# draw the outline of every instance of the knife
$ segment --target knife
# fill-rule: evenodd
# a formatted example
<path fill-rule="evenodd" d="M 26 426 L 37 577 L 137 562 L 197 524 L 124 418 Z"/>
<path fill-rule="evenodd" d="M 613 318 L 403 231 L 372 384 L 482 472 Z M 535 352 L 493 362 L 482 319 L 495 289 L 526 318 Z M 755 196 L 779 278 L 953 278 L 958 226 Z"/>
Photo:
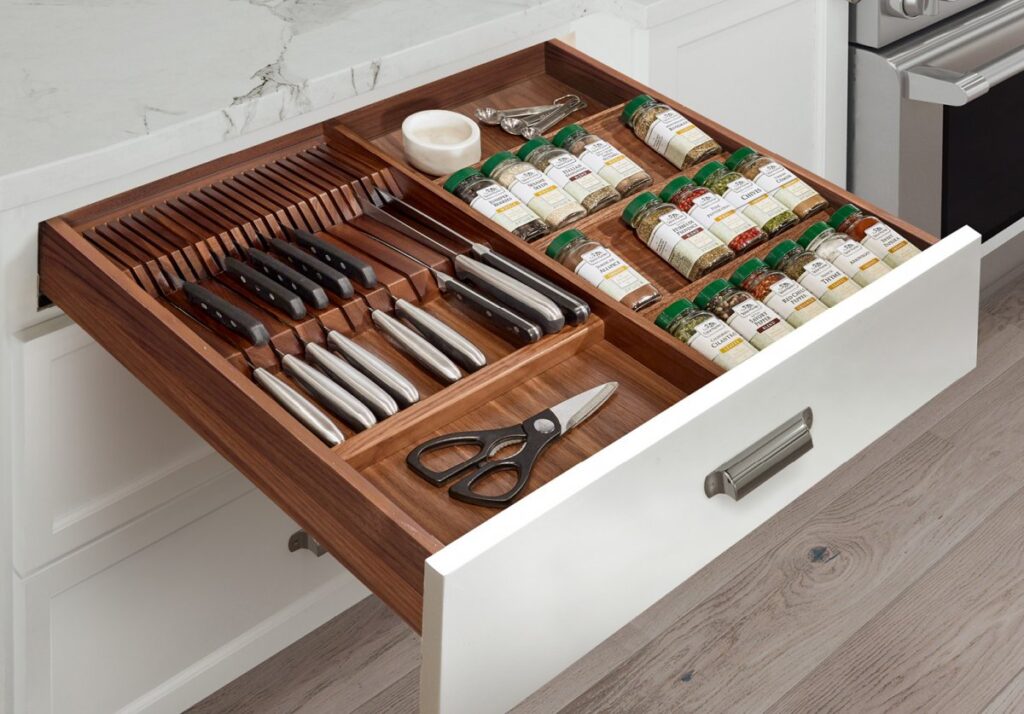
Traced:
<path fill-rule="evenodd" d="M 269 332 L 262 322 L 244 310 L 215 294 L 206 288 L 198 284 L 185 281 L 182 287 L 189 303 L 196 305 L 205 313 L 222 325 L 248 340 L 252 345 L 261 346 L 268 344 L 270 340 Z"/>
<path fill-rule="evenodd" d="M 402 298 L 393 297 L 395 315 L 406 320 L 438 349 L 469 372 L 478 370 L 487 364 L 486 357 L 478 347 L 460 333 L 426 310 Z"/>
<path fill-rule="evenodd" d="M 364 430 L 377 423 L 376 419 L 368 407 L 326 375 L 291 354 L 284 354 L 280 360 L 285 373 L 292 377 L 322 405 L 357 430 Z"/>
<path fill-rule="evenodd" d="M 245 288 L 267 303 L 285 312 L 291 319 L 298 320 L 303 318 L 307 315 L 305 305 L 299 296 L 287 288 L 279 284 L 256 269 L 230 256 L 224 259 L 224 268 L 227 273 L 237 278 Z"/>
<path fill-rule="evenodd" d="M 312 255 L 292 244 L 280 239 L 267 239 L 261 236 L 264 242 L 268 242 L 276 251 L 285 257 L 304 275 L 314 281 L 323 288 L 344 299 L 351 298 L 354 293 L 353 287 L 350 281 L 344 274 Z"/>
<path fill-rule="evenodd" d="M 385 361 L 356 342 L 336 331 L 332 331 L 327 334 L 327 344 L 332 350 L 336 351 L 381 386 L 404 408 L 416 403 L 420 398 L 417 388 L 406 378 Z"/>
<path fill-rule="evenodd" d="M 372 380 L 346 361 L 329 350 L 315 343 L 311 342 L 306 344 L 305 353 L 307 361 L 317 366 L 335 381 L 350 391 L 373 411 L 378 418 L 385 418 L 398 412 L 399 408 L 394 398 Z"/>
<path fill-rule="evenodd" d="M 344 441 L 344 436 L 337 426 L 304 397 L 291 387 L 264 368 L 259 367 L 253 370 L 253 379 L 266 391 L 284 408 L 325 443 L 329 446 L 336 446 Z"/>
<path fill-rule="evenodd" d="M 379 330 L 392 339 L 398 347 L 446 384 L 450 384 L 459 380 L 462 376 L 457 366 L 447 357 L 423 337 L 384 311 L 370 307 L 371 319 Z"/>
<path fill-rule="evenodd" d="M 347 252 L 309 232 L 285 226 L 284 230 L 293 240 L 323 262 L 336 269 L 367 288 L 373 288 L 377 286 L 377 277 L 371 265 L 365 261 Z"/>
<path fill-rule="evenodd" d="M 248 256 L 255 267 L 282 286 L 297 294 L 306 303 L 317 309 L 323 309 L 327 307 L 329 302 L 324 289 L 315 282 L 271 255 L 260 250 L 253 248 L 248 250 Z"/>

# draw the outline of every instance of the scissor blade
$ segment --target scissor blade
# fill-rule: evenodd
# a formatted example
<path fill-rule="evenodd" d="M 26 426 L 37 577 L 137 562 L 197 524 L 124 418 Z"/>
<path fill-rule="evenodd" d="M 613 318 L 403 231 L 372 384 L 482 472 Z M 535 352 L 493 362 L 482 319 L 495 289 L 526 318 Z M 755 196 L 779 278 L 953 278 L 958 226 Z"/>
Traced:
<path fill-rule="evenodd" d="M 596 411 L 608 400 L 618 387 L 618 382 L 609 382 L 586 391 L 560 403 L 550 409 L 558 420 L 562 435 L 574 428 Z"/>

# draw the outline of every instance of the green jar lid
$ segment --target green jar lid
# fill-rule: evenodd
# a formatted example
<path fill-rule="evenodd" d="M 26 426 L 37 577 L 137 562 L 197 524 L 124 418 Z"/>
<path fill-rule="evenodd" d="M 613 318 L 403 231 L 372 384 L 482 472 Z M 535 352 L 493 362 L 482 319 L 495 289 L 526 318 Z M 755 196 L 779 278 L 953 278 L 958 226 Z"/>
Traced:
<path fill-rule="evenodd" d="M 757 153 L 751 147 L 742 147 L 731 154 L 729 158 L 725 162 L 725 166 L 730 170 L 735 170 L 738 165 L 746 158 Z"/>
<path fill-rule="evenodd" d="M 474 167 L 466 167 L 453 173 L 443 185 L 443 188 L 450 193 L 454 193 L 455 189 L 462 181 L 475 175 L 482 175 L 480 171 Z"/>
<path fill-rule="evenodd" d="M 681 189 L 688 186 L 696 186 L 696 183 L 688 177 L 684 176 L 680 176 L 669 182 L 662 190 L 659 195 L 661 200 L 667 202 Z"/>
<path fill-rule="evenodd" d="M 545 137 L 537 137 L 527 142 L 518 150 L 517 155 L 519 159 L 525 161 L 527 156 L 534 150 L 540 146 L 549 145 L 550 143 Z"/>
<path fill-rule="evenodd" d="M 668 306 L 656 317 L 655 324 L 662 329 L 667 330 L 675 318 L 682 313 L 687 310 L 695 308 L 694 304 L 690 301 L 686 299 L 679 299 Z"/>
<path fill-rule="evenodd" d="M 643 192 L 627 204 L 622 214 L 622 219 L 628 224 L 632 225 L 633 218 L 646 206 L 651 203 L 659 200 L 657 196 L 650 192 Z"/>
<path fill-rule="evenodd" d="M 552 138 L 552 143 L 559 148 L 566 148 L 565 144 L 570 143 L 573 138 L 578 134 L 587 132 L 588 131 L 578 124 L 570 124 L 558 131 Z"/>
<path fill-rule="evenodd" d="M 701 185 L 705 185 L 706 180 L 714 173 L 720 170 L 725 170 L 725 168 L 720 162 L 712 161 L 705 165 L 701 170 L 697 172 L 693 178 L 695 182 Z"/>
<path fill-rule="evenodd" d="M 766 264 L 758 258 L 752 258 L 739 266 L 734 272 L 730 278 L 730 282 L 737 286 L 741 286 L 744 281 L 751 275 L 759 270 L 768 268 Z"/>
<path fill-rule="evenodd" d="M 733 287 L 729 282 L 723 279 L 715 279 L 702 290 L 698 294 L 695 299 L 696 305 L 702 309 L 706 308 L 713 298 L 722 291 Z"/>
<path fill-rule="evenodd" d="M 516 158 L 510 151 L 500 151 L 489 158 L 481 165 L 481 170 L 487 177 L 491 177 L 492 173 L 497 166 L 507 160 Z"/>
<path fill-rule="evenodd" d="M 790 240 L 783 240 L 770 251 L 765 257 L 765 262 L 772 268 L 777 268 L 779 263 L 784 256 L 793 250 L 800 248 L 797 244 Z"/>
<path fill-rule="evenodd" d="M 855 213 L 860 212 L 859 208 L 852 204 L 846 204 L 834 212 L 828 222 L 830 226 L 837 229 L 845 220 Z"/>
<path fill-rule="evenodd" d="M 824 232 L 833 230 L 828 224 L 822 221 L 818 221 L 807 228 L 798 240 L 797 244 L 806 249 L 814 239 Z"/>
<path fill-rule="evenodd" d="M 648 103 L 656 101 L 650 96 L 642 93 L 624 105 L 621 117 L 624 122 L 628 123 L 635 112 L 641 107 Z"/>
<path fill-rule="evenodd" d="M 545 252 L 550 257 L 556 259 L 559 253 L 571 242 L 578 239 L 586 239 L 585 235 L 580 229 L 573 228 L 565 231 L 556 236 L 548 246 Z"/>

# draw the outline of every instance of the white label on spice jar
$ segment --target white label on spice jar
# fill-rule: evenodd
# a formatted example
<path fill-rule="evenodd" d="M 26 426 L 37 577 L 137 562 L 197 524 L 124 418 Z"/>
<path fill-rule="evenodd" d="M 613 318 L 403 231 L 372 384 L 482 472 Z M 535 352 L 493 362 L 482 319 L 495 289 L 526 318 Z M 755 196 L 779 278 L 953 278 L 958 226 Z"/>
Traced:
<path fill-rule="evenodd" d="M 835 244 L 833 256 L 829 256 L 834 265 L 853 279 L 860 286 L 866 286 L 889 271 L 889 268 L 861 244 L 848 238 Z"/>
<path fill-rule="evenodd" d="M 702 355 L 716 364 L 728 370 L 757 353 L 752 346 L 748 343 L 734 330 L 716 317 L 712 317 L 695 326 L 694 331 L 687 344 L 695 349 Z"/>
<path fill-rule="evenodd" d="M 662 214 L 659 218 L 659 224 L 652 232 L 648 243 L 649 247 L 686 277 L 690 277 L 695 263 L 705 254 L 717 248 L 722 247 L 722 243 L 700 226 L 692 217 L 677 209 Z"/>
<path fill-rule="evenodd" d="M 510 231 L 536 219 L 535 215 L 528 209 L 515 196 L 502 186 L 493 184 L 485 187 L 477 192 L 470 205 L 473 209 Z"/>
<path fill-rule="evenodd" d="M 768 293 L 765 297 L 765 303 L 790 324 L 795 327 L 799 327 L 817 315 L 825 311 L 825 305 L 798 283 L 787 277 L 779 280 L 771 285 Z"/>
<path fill-rule="evenodd" d="M 579 158 L 587 167 L 599 175 L 612 186 L 616 186 L 623 180 L 635 174 L 644 172 L 639 166 L 606 141 L 598 139 L 585 145 L 584 149 Z"/>
<path fill-rule="evenodd" d="M 828 307 L 832 307 L 851 295 L 859 289 L 857 285 L 841 271 L 829 262 L 819 257 L 806 263 L 798 282 Z"/>
<path fill-rule="evenodd" d="M 737 332 L 751 343 L 756 349 L 761 350 L 791 331 L 792 327 L 787 323 L 775 312 L 763 303 L 753 299 L 748 299 L 732 307 L 732 313 L 727 322 L 729 326 L 734 328 Z"/>
<path fill-rule="evenodd" d="M 683 158 L 695 148 L 711 140 L 709 136 L 686 118 L 674 110 L 669 110 L 661 112 L 650 127 L 644 140 L 652 148 L 659 153 L 666 154 L 671 143 L 674 148 L 678 147 Z"/>
<path fill-rule="evenodd" d="M 515 174 L 509 189 L 519 200 L 527 204 L 532 211 L 544 219 L 555 210 L 572 204 L 572 199 L 555 184 L 542 171 L 532 168 Z"/>
<path fill-rule="evenodd" d="M 546 167 L 546 173 L 557 185 L 565 190 L 568 194 L 581 203 L 590 194 L 607 186 L 606 182 L 585 166 L 581 161 L 571 154 L 566 153 L 555 156 Z"/>
<path fill-rule="evenodd" d="M 729 182 L 723 196 L 729 203 L 742 211 L 744 215 L 760 228 L 762 228 L 775 217 L 787 211 L 785 207 L 771 197 L 760 187 L 748 179 L 741 177 Z"/>
<path fill-rule="evenodd" d="M 648 284 L 647 280 L 623 261 L 613 252 L 603 247 L 598 247 L 580 255 L 580 262 L 575 269 L 576 274 L 588 282 L 611 296 L 616 300 L 620 300 L 630 293 Z"/>
<path fill-rule="evenodd" d="M 734 209 L 732 205 L 716 194 L 709 191 L 695 198 L 688 213 L 703 227 L 711 232 L 725 244 L 729 244 L 735 237 L 756 226 L 748 219 Z"/>
<path fill-rule="evenodd" d="M 808 199 L 819 195 L 816 191 L 796 176 L 787 168 L 775 162 L 770 162 L 761 167 L 755 180 L 756 185 L 764 190 L 786 208 L 792 210 L 798 205 Z"/>
<path fill-rule="evenodd" d="M 879 221 L 866 230 L 862 243 L 866 247 L 890 267 L 897 267 L 914 255 L 918 254 L 920 250 L 914 246 L 905 238 L 887 225 Z"/>

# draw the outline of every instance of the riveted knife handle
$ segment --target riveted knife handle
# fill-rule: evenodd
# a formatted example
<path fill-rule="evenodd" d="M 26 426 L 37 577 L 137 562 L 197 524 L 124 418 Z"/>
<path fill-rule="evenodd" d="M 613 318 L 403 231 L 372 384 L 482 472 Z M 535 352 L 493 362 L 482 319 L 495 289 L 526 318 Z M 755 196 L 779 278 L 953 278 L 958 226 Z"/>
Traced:
<path fill-rule="evenodd" d="M 246 339 L 255 346 L 267 345 L 271 339 L 265 324 L 241 308 L 213 293 L 206 288 L 196 283 L 185 282 L 183 286 L 184 292 L 189 303 L 196 305 L 205 313 L 227 328 Z"/>
<path fill-rule="evenodd" d="M 585 301 L 492 249 L 477 252 L 482 262 L 504 273 L 539 292 L 555 303 L 562 312 L 567 323 L 571 325 L 579 325 L 586 321 L 590 314 L 590 307 Z"/>
<path fill-rule="evenodd" d="M 367 288 L 375 288 L 378 283 L 376 275 L 371 265 L 365 261 L 343 250 L 332 243 L 324 240 L 313 234 L 306 231 L 286 227 L 285 229 L 298 244 L 310 252 L 316 257 Z"/>
<path fill-rule="evenodd" d="M 317 309 L 325 309 L 329 303 L 324 289 L 315 282 L 271 255 L 257 249 L 249 249 L 248 255 L 254 267 L 279 284 L 297 294 L 306 303 Z"/>
<path fill-rule="evenodd" d="M 538 341 L 544 334 L 540 326 L 526 319 L 507 307 L 499 303 L 465 283 L 454 279 L 449 276 L 442 276 L 440 280 L 445 290 L 450 292 L 465 306 L 478 314 L 498 328 L 517 344 L 526 344 Z"/>
<path fill-rule="evenodd" d="M 227 257 L 224 261 L 225 271 L 239 280 L 245 288 L 267 303 L 283 311 L 291 318 L 297 320 L 306 317 L 306 308 L 301 298 L 289 289 L 282 286 L 253 267 L 232 257 Z"/>
<path fill-rule="evenodd" d="M 351 281 L 341 272 L 293 244 L 276 238 L 269 241 L 274 250 L 285 257 L 302 274 L 315 282 L 326 290 L 342 298 L 347 299 L 353 297 L 354 291 Z"/>

